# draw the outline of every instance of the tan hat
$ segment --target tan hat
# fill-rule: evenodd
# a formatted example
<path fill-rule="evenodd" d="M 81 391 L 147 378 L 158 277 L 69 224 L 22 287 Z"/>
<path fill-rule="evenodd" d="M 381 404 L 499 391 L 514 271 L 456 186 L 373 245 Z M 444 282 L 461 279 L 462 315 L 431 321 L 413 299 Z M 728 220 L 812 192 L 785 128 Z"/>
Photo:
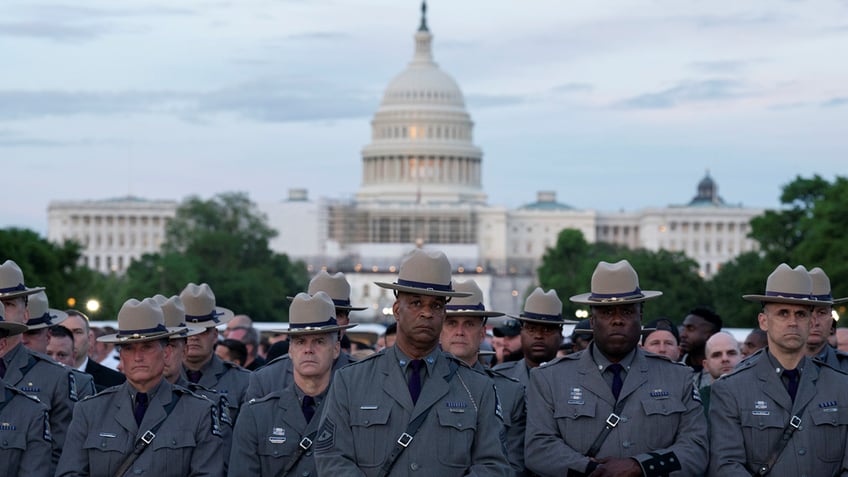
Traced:
<path fill-rule="evenodd" d="M 562 314 L 562 303 L 557 294 L 556 290 L 552 289 L 545 293 L 539 286 L 526 299 L 523 312 L 516 318 L 522 321 L 557 325 L 564 324 L 577 323 L 577 321 L 563 319 Z"/>
<path fill-rule="evenodd" d="M 27 288 L 24 284 L 24 279 L 22 271 L 18 265 L 12 260 L 6 260 L 0 267 L 0 299 L 9 299 L 18 297 L 31 295 L 40 291 L 45 291 L 44 287 Z"/>
<path fill-rule="evenodd" d="M 630 263 L 626 259 L 612 264 L 604 261 L 599 262 L 592 276 L 591 283 L 591 292 L 577 295 L 570 297 L 570 301 L 575 303 L 596 306 L 614 305 L 638 303 L 661 296 L 662 292 L 658 291 L 640 290 L 638 275 Z"/>
<path fill-rule="evenodd" d="M 28 327 L 25 325 L 20 323 L 8 321 L 5 320 L 5 307 L 0 301 L 0 330 L 4 330 L 8 331 L 8 336 L 12 336 L 20 334 L 27 331 Z"/>
<path fill-rule="evenodd" d="M 761 295 L 755 294 L 743 295 L 743 300 L 767 303 L 782 303 L 815 306 L 816 302 L 812 296 L 812 279 L 804 266 L 800 265 L 793 270 L 786 263 L 782 263 L 768 276 L 765 294 Z"/>
<path fill-rule="evenodd" d="M 440 251 L 415 249 L 401 262 L 397 281 L 393 283 L 375 282 L 380 287 L 413 294 L 450 297 L 465 297 L 470 294 L 466 292 L 458 292 L 453 289 L 451 282 L 451 265 L 445 254 Z"/>
<path fill-rule="evenodd" d="M 114 343 L 128 343 L 152 341 L 165 338 L 180 332 L 179 330 L 171 330 L 165 327 L 162 309 L 158 303 L 150 297 L 140 301 L 131 298 L 123 304 L 118 314 L 118 333 L 106 335 L 97 338 L 97 342 Z"/>
<path fill-rule="evenodd" d="M 197 285 L 193 283 L 189 283 L 181 293 L 180 296 L 184 306 L 186 315 L 186 322 L 193 327 L 200 327 L 205 328 L 216 327 L 229 321 L 233 318 L 234 314 L 231 310 L 216 306 L 215 296 L 208 284 L 204 283 Z"/>
<path fill-rule="evenodd" d="M 49 303 L 46 293 L 40 291 L 30 296 L 27 303 L 27 307 L 30 317 L 26 324 L 29 330 L 36 330 L 46 328 L 63 322 L 68 316 L 64 311 L 49 308 Z"/>
<path fill-rule="evenodd" d="M 289 310 L 289 329 L 277 331 L 293 335 L 299 335 L 325 333 L 353 327 L 357 324 L 341 325 L 337 324 L 335 306 L 329 295 L 322 290 L 312 295 L 305 293 L 299 293 L 294 297 Z"/>
<path fill-rule="evenodd" d="M 808 271 L 812 281 L 812 295 L 815 300 L 824 305 L 836 305 L 848 301 L 848 298 L 842 298 L 834 299 L 832 295 L 832 291 L 829 278 L 825 272 L 820 267 L 816 267 Z"/>
<path fill-rule="evenodd" d="M 200 334 L 205 332 L 207 328 L 188 327 L 185 321 L 185 309 L 181 299 L 177 295 L 167 298 L 161 294 L 157 294 L 152 297 L 160 306 L 163 312 L 164 323 L 167 328 L 178 331 L 179 333 L 170 337 L 172 339 L 179 339 Z"/>
<path fill-rule="evenodd" d="M 324 270 L 320 270 L 310 281 L 307 292 L 308 294 L 313 295 L 319 291 L 322 291 L 328 294 L 332 300 L 337 310 L 354 311 L 359 311 L 367 309 L 367 307 L 355 307 L 351 306 L 350 297 L 351 287 L 344 274 L 340 272 L 331 275 Z M 294 297 L 289 296 L 288 299 L 292 301 Z"/>
<path fill-rule="evenodd" d="M 474 280 L 468 280 L 466 281 L 457 281 L 454 289 L 458 292 L 467 292 L 471 294 L 466 297 L 460 297 L 452 299 L 450 303 L 446 305 L 446 312 L 447 316 L 467 316 L 487 318 L 492 317 L 504 316 L 503 312 L 486 311 L 483 302 L 483 292 Z"/>

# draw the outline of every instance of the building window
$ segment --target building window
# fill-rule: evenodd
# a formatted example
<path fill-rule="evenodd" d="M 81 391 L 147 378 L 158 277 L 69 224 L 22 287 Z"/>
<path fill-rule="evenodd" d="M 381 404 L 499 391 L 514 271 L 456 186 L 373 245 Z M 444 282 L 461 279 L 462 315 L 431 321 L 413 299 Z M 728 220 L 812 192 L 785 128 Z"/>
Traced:
<path fill-rule="evenodd" d="M 368 284 L 364 284 L 362 290 L 362 294 L 363 298 L 368 298 L 370 295 L 370 287 Z"/>

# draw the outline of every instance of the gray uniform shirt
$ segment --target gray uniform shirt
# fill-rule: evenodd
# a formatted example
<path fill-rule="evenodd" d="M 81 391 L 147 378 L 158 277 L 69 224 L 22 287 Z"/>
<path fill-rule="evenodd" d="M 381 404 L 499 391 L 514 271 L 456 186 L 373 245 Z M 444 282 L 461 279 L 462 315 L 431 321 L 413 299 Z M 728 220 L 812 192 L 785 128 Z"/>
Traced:
<path fill-rule="evenodd" d="M 521 476 L 526 474 L 524 462 L 524 438 L 526 426 L 525 388 L 517 379 L 511 378 L 491 369 L 484 368 L 478 361 L 473 368 L 484 373 L 494 380 L 496 391 L 503 411 L 503 420 L 505 431 L 504 439 L 509 462 L 516 476 Z"/>
<path fill-rule="evenodd" d="M 817 356 L 815 358 L 823 362 L 833 368 L 840 370 L 844 372 L 848 372 L 848 353 L 843 352 L 835 349 L 827 343 L 821 353 Z"/>
<path fill-rule="evenodd" d="M 75 409 L 66 444 L 56 472 L 56 477 L 111 477 L 134 448 L 137 440 L 147 431 L 162 423 L 150 445 L 140 455 L 128 471 L 128 475 L 147 475 L 157 477 L 207 477 L 224 475 L 224 459 L 219 425 L 215 405 L 205 398 L 196 395 L 184 388 L 172 385 L 163 379 L 156 389 L 151 392 L 149 405 L 140 426 L 135 422 L 133 399 L 135 392 L 129 382 L 108 389 L 79 403 Z M 169 416 L 164 409 L 176 396 L 180 397 Z"/>
<path fill-rule="evenodd" d="M 704 473 L 708 460 L 708 450 L 706 421 L 697 392 L 693 388 L 690 368 L 636 348 L 619 396 L 624 405 L 619 415 L 621 419 L 605 440 L 596 457 L 633 458 L 639 462 L 645 476 L 695 476 Z M 527 430 L 525 444 L 525 464 L 529 470 L 543 476 L 562 476 L 572 472 L 585 473 L 590 461 L 586 454 L 604 427 L 616 404 L 610 385 L 602 374 L 603 367 L 593 359 L 593 353 L 600 353 L 593 344 L 589 349 L 563 357 L 532 370 L 527 396 Z M 669 473 L 660 469 L 680 466 L 680 471 Z"/>
<path fill-rule="evenodd" d="M 52 469 L 54 469 L 64 446 L 66 432 L 70 423 L 75 404 L 83 398 L 94 394 L 94 386 L 90 376 L 57 363 L 45 355 L 30 350 L 20 343 L 3 357 L 7 368 L 4 381 L 31 396 L 35 396 L 48 407 L 49 420 L 53 441 L 53 447 L 51 457 Z"/>
<path fill-rule="evenodd" d="M 518 380 L 525 389 L 529 386 L 529 369 L 524 358 L 520 360 L 502 363 L 494 367 L 493 369 L 506 376 Z"/>
<path fill-rule="evenodd" d="M 247 402 L 252 399 L 263 397 L 273 392 L 280 391 L 293 382 L 292 363 L 288 353 L 275 359 L 256 371 L 250 374 L 248 388 L 244 398 Z M 337 370 L 354 361 L 347 353 L 342 352 L 334 363 L 332 370 L 333 374 Z"/>
<path fill-rule="evenodd" d="M 334 476 L 376 476 L 410 421 L 431 407 L 420 429 L 392 467 L 391 476 L 423 475 L 430 476 L 507 476 L 511 471 L 499 439 L 503 428 L 500 409 L 491 379 L 461 363 L 449 354 L 436 350 L 426 359 L 427 369 L 420 396 L 416 404 L 411 400 L 405 371 L 409 362 L 395 345 L 339 370 L 335 376 L 327 398 L 315 447 L 316 464 L 320 475 Z M 445 379 L 450 373 L 450 360 L 457 364 L 457 372 L 449 382 Z"/>
<path fill-rule="evenodd" d="M 302 395 L 293 383 L 284 389 L 250 401 L 243 406 L 234 433 L 234 443 L 230 459 L 229 477 L 274 477 L 280 475 L 287 475 L 307 477 L 316 475 L 314 456 L 311 448 L 302 453 L 296 465 L 286 474 L 279 474 L 290 462 L 298 449 L 303 437 L 317 430 L 323 400 L 321 396 L 316 399 L 315 414 L 308 424 L 302 412 L 301 404 Z"/>
<path fill-rule="evenodd" d="M 781 379 L 782 369 L 777 361 L 764 348 L 741 363 L 737 369 L 712 384 L 710 413 L 711 433 L 711 450 L 710 475 L 723 477 L 746 476 L 767 462 L 791 417 L 800 413 L 800 425 L 780 455 L 769 475 L 809 477 L 848 475 L 848 376 L 823 364 L 817 364 L 805 356 L 796 368 L 802 370 L 794 404 Z"/>
<path fill-rule="evenodd" d="M 213 354 L 210 359 L 200 370 L 202 374 L 197 384 L 212 390 L 225 397 L 229 407 L 229 416 L 234 422 L 237 418 L 238 412 L 247 390 L 250 372 L 239 366 L 230 362 L 225 362 Z M 187 380 L 184 368 L 182 378 Z"/>
<path fill-rule="evenodd" d="M 0 462 L 2 462 L 2 474 L 10 476 L 43 477 L 52 476 L 51 463 L 52 440 L 49 427 L 47 406 L 30 396 L 0 380 Z"/>

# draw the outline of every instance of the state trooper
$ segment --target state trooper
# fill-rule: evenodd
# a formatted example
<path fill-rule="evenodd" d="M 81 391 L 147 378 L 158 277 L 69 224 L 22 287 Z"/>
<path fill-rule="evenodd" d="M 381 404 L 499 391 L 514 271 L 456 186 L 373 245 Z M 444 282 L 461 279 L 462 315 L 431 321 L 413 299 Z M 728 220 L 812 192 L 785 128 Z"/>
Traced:
<path fill-rule="evenodd" d="M 179 296 L 174 296 L 167 298 L 162 295 L 153 295 L 153 300 L 157 302 L 162 309 L 165 327 L 170 330 L 179 332 L 168 337 L 168 347 L 172 349 L 170 356 L 166 355 L 163 372 L 163 376 L 169 383 L 186 388 L 198 395 L 207 398 L 216 405 L 223 443 L 222 449 L 224 453 L 225 469 L 228 463 L 229 452 L 232 442 L 232 430 L 233 422 L 229 415 L 229 403 L 225 396 L 218 393 L 199 384 L 188 382 L 182 374 L 182 365 L 185 355 L 185 349 L 188 337 L 203 333 L 206 329 L 189 327 L 185 321 L 185 309 Z"/>
<path fill-rule="evenodd" d="M 562 333 L 563 324 L 578 322 L 562 318 L 562 304 L 555 290 L 544 291 L 538 287 L 526 299 L 524 309 L 519 317 L 511 317 L 518 320 L 520 324 L 520 338 L 524 357 L 520 360 L 503 363 L 493 369 L 507 376 L 517 379 L 525 388 L 529 386 L 530 370 L 555 359 L 560 346 L 563 340 Z"/>
<path fill-rule="evenodd" d="M 468 295 L 454 291 L 451 285 L 451 264 L 442 252 L 414 249 L 401 263 L 398 279 L 393 283 L 375 282 L 379 286 L 396 291 L 396 299 L 392 308 L 399 327 L 395 345 L 337 371 L 327 398 L 314 448 L 317 468 L 320 475 L 380 475 L 403 476 L 419 473 L 423 475 L 458 476 L 509 475 L 510 469 L 499 437 L 503 431 L 502 414 L 492 381 L 437 347 L 444 319 L 447 298 Z"/>
<path fill-rule="evenodd" d="M 241 404 L 247 389 L 250 372 L 233 363 L 222 360 L 213 352 L 218 339 L 217 326 L 225 324 L 235 316 L 231 310 L 217 306 L 214 293 L 207 283 L 197 284 L 189 283 L 180 295 L 185 311 L 185 321 L 191 328 L 202 328 L 205 332 L 188 336 L 183 367 L 184 376 L 188 382 L 199 384 L 226 397 L 229 406 L 229 417 L 235 421 Z"/>
<path fill-rule="evenodd" d="M 265 476 L 270 477 L 291 475 L 304 476 L 316 475 L 312 445 L 317 433 L 319 418 L 332 378 L 332 365 L 340 353 L 339 331 L 355 326 L 349 323 L 342 325 L 338 323 L 333 302 L 327 294 L 319 291 L 313 295 L 299 293 L 292 301 L 289 314 L 290 323 L 288 331 L 290 343 L 289 355 L 293 371 L 293 379 L 284 389 L 273 392 L 261 398 L 252 399 L 244 405 L 234 431 L 234 443 L 230 458 L 229 477 Z"/>
<path fill-rule="evenodd" d="M 67 313 L 59 310 L 49 308 L 49 304 L 47 296 L 43 290 L 39 292 L 31 295 L 27 299 L 27 307 L 28 319 L 26 323 L 28 329 L 22 336 L 22 344 L 31 350 L 39 353 L 46 354 L 49 337 L 48 334 L 48 328 L 61 323 L 68 317 Z"/>
<path fill-rule="evenodd" d="M 82 398 L 94 394 L 95 390 L 91 377 L 83 373 L 79 373 L 55 362 L 46 355 L 31 351 L 22 344 L 20 335 L 13 335 L 2 339 L 3 344 L 0 350 L 0 375 L 6 383 L 19 389 L 31 396 L 37 397 L 49 409 L 49 422 L 52 434 L 51 469 L 55 469 L 65 441 L 65 435 L 72 417 L 74 405 Z M 27 309 L 28 296 L 40 291 L 44 291 L 44 287 L 26 288 L 22 271 L 14 261 L 8 260 L 0 266 L 0 301 L 5 307 L 5 316 L 7 321 L 26 324 L 29 316 Z"/>
<path fill-rule="evenodd" d="M 50 432 L 47 407 L 37 399 L 10 385 L 0 378 L 0 460 L 3 464 L 3 473 L 10 476 L 45 477 L 52 475 L 51 468 L 52 438 Z M 0 347 L 4 346 L 5 338 L 23 333 L 28 329 L 25 325 L 5 320 L 4 306 L 0 302 Z"/>
<path fill-rule="evenodd" d="M 616 263 L 600 262 L 593 273 L 590 292 L 570 297 L 572 302 L 589 306 L 594 340 L 588 348 L 534 369 L 531 373 L 527 399 L 528 412 L 525 454 L 527 468 L 541 476 L 695 476 L 704 473 L 708 461 L 707 426 L 697 391 L 693 387 L 690 368 L 638 348 L 644 301 L 661 296 L 662 292 L 643 290 L 639 287 L 638 275 L 629 262 L 623 260 Z"/>
<path fill-rule="evenodd" d="M 502 407 L 505 432 L 503 440 L 507 450 L 507 456 L 515 476 L 525 475 L 524 456 L 524 436 L 526 424 L 525 387 L 517 380 L 483 366 L 479 360 L 480 346 L 485 337 L 487 321 L 489 317 L 503 317 L 504 313 L 485 310 L 482 291 L 474 280 L 457 281 L 454 288 L 458 292 L 469 292 L 470 296 L 453 298 L 446 306 L 446 316 L 440 338 L 440 343 L 443 350 L 449 352 L 469 366 L 488 375 L 494 381 L 497 394 Z"/>
<path fill-rule="evenodd" d="M 335 308 L 336 323 L 343 326 L 349 324 L 349 312 L 365 310 L 367 307 L 352 306 L 350 299 L 350 285 L 342 272 L 332 275 L 321 269 L 310 281 L 307 292 L 311 296 L 320 291 L 325 292 L 333 301 Z M 288 354 L 274 359 L 250 375 L 248 389 L 245 396 L 246 400 L 262 397 L 272 392 L 281 390 L 290 384 L 293 376 L 292 363 Z M 350 355 L 342 351 L 333 364 L 333 372 L 354 361 Z M 340 337 L 344 335 L 344 329 L 340 329 Z M 285 330 L 277 330 L 283 334 Z"/>
<path fill-rule="evenodd" d="M 815 299 L 810 275 L 802 265 L 793 269 L 782 263 L 768 277 L 764 294 L 743 295 L 744 300 L 762 303 L 762 310 L 758 315 L 758 326 L 766 332 L 768 345 L 741 362 L 735 371 L 720 378 L 712 384 L 710 415 L 711 437 L 711 455 L 709 475 L 725 477 L 754 475 L 797 476 L 811 477 L 843 475 L 848 474 L 848 376 L 823 362 L 809 358 L 805 353 L 806 341 L 810 331 L 813 309 L 827 300 Z"/>
<path fill-rule="evenodd" d="M 828 343 L 828 339 L 835 331 L 836 323 L 833 317 L 833 306 L 847 302 L 848 298 L 833 299 L 830 281 L 826 273 L 821 268 L 817 267 L 808 271 L 812 281 L 812 295 L 816 302 L 812 313 L 810 333 L 806 343 L 806 355 L 824 362 L 832 367 L 848 372 L 848 353 L 843 352 L 836 349 Z"/>
<path fill-rule="evenodd" d="M 84 476 L 101 477 L 129 474 L 141 474 L 159 477 L 224 476 L 224 458 L 217 412 L 214 404 L 184 388 L 172 385 L 163 378 L 164 363 L 172 351 L 168 344 L 168 337 L 180 331 L 165 328 L 162 309 L 154 300 L 148 298 L 141 301 L 131 299 L 124 303 L 118 314 L 118 333 L 97 338 L 103 342 L 118 344 L 122 368 L 127 379 L 122 385 L 109 388 L 79 403 L 75 409 L 68 436 L 56 473 L 57 477 Z"/>

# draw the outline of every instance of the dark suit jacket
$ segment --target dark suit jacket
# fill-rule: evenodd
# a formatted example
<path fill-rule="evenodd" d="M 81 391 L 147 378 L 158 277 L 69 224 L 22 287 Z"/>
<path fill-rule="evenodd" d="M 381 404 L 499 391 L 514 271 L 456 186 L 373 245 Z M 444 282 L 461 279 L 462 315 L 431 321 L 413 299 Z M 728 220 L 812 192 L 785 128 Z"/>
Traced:
<path fill-rule="evenodd" d="M 97 393 L 106 388 L 122 384 L 126 379 L 123 374 L 102 365 L 91 359 L 89 359 L 84 372 L 92 376 Z"/>

